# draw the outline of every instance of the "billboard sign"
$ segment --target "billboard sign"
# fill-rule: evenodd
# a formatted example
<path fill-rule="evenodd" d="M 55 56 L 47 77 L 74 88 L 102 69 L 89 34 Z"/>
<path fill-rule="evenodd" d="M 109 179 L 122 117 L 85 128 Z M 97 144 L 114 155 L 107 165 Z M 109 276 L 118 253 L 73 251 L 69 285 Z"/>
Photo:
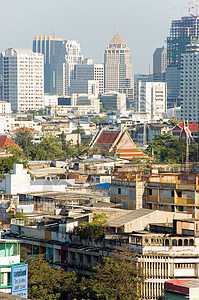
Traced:
<path fill-rule="evenodd" d="M 28 264 L 18 264 L 20 265 L 12 266 L 12 283 L 11 294 L 14 295 L 26 298 L 28 298 Z"/>

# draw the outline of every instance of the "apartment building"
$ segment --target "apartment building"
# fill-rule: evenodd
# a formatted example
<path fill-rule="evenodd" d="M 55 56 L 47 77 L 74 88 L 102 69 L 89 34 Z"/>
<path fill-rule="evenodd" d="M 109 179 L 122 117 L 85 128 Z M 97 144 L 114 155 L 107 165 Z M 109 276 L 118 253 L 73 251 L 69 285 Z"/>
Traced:
<path fill-rule="evenodd" d="M 122 203 L 124 208 L 131 209 L 137 209 L 143 207 L 149 209 L 176 212 L 183 212 L 192 214 L 193 217 L 199 217 L 199 201 L 198 180 L 198 176 L 194 173 L 164 173 L 150 174 L 146 175 L 141 172 L 136 174 L 124 173 L 118 173 L 112 176 L 111 189 L 111 202 Z"/>
<path fill-rule="evenodd" d="M 3 85 L 3 100 L 11 103 L 11 109 L 15 112 L 26 112 L 30 110 L 37 110 L 43 109 L 44 105 L 44 60 L 43 55 L 39 53 L 35 53 L 28 49 L 16 49 L 10 48 L 1 54 L 2 67 Z"/>

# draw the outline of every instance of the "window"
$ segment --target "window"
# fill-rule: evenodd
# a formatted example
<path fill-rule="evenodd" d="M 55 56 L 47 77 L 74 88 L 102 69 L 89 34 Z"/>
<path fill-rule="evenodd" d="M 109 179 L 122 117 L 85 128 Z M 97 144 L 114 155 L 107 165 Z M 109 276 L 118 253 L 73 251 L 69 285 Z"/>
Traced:
<path fill-rule="evenodd" d="M 121 194 L 121 188 L 118 188 L 118 194 Z"/>
<path fill-rule="evenodd" d="M 180 199 L 182 196 L 182 191 L 177 191 L 177 195 Z"/>
<path fill-rule="evenodd" d="M 171 193 L 171 197 L 174 197 L 174 190 L 172 190 Z"/>
<path fill-rule="evenodd" d="M 152 189 L 149 189 L 148 192 L 149 195 L 152 195 Z"/>
<path fill-rule="evenodd" d="M 182 206 L 177 206 L 177 211 L 179 212 L 183 212 L 184 211 L 184 207 Z"/>

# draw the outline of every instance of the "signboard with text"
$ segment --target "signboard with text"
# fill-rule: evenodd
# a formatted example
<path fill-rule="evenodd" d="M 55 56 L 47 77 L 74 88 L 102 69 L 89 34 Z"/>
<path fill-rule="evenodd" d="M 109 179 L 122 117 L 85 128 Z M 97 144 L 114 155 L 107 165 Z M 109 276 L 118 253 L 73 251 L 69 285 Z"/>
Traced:
<path fill-rule="evenodd" d="M 11 294 L 14 295 L 26 298 L 28 298 L 28 264 L 19 264 L 21 265 L 12 266 L 12 285 Z"/>

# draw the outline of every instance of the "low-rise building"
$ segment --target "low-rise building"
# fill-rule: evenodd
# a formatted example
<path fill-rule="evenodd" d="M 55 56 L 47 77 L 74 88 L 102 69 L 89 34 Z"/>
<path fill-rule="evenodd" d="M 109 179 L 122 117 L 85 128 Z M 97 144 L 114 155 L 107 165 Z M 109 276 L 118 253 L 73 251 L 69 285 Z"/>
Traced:
<path fill-rule="evenodd" d="M 166 211 L 177 212 L 183 212 L 192 214 L 195 217 L 199 217 L 198 201 L 199 197 L 198 182 L 198 175 L 195 173 L 188 173 L 184 172 L 178 173 L 160 173 L 144 174 L 141 172 L 136 174 L 124 173 L 119 173 L 112 176 L 111 188 L 111 192 L 110 194 L 112 202 L 122 203 L 125 208 L 131 209 L 135 209 L 143 207 L 149 209 Z"/>

